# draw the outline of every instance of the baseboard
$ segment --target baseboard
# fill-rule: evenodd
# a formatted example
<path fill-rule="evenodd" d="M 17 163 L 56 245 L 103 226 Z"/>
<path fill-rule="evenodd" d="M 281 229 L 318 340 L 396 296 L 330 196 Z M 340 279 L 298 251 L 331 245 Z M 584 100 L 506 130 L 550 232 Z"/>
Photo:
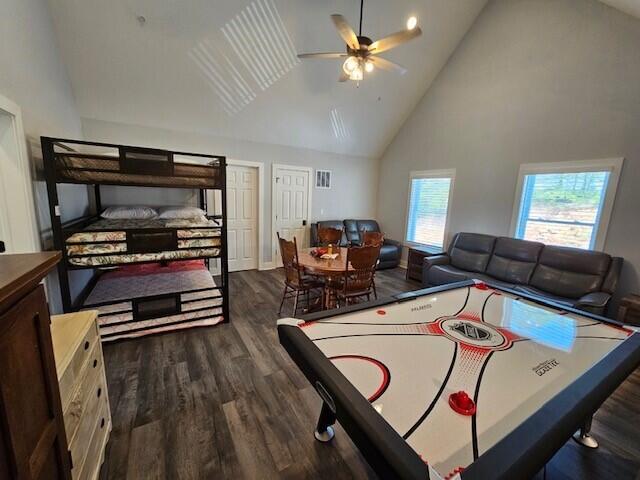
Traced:
<path fill-rule="evenodd" d="M 259 266 L 258 270 L 261 271 L 272 270 L 276 268 L 274 262 L 264 262 Z"/>
<path fill-rule="evenodd" d="M 399 263 L 398 267 L 406 270 L 407 268 L 407 261 L 405 260 L 401 260 Z"/>

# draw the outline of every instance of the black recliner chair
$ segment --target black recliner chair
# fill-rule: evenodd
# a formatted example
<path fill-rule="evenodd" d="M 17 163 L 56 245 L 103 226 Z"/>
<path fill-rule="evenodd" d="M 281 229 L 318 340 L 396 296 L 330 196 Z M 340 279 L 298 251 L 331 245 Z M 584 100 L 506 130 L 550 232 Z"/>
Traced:
<path fill-rule="evenodd" d="M 361 232 L 365 231 L 367 232 L 371 231 L 380 232 L 381 230 L 376 220 L 363 220 L 347 219 L 345 220 L 327 220 L 311 224 L 311 246 L 315 247 L 319 245 L 318 238 L 318 227 L 325 228 L 343 229 L 343 234 L 340 246 L 345 247 L 352 245 L 361 245 L 362 241 L 361 236 Z M 396 268 L 399 264 L 402 248 L 400 242 L 385 238 L 384 243 L 381 248 L 379 260 L 378 269 Z"/>

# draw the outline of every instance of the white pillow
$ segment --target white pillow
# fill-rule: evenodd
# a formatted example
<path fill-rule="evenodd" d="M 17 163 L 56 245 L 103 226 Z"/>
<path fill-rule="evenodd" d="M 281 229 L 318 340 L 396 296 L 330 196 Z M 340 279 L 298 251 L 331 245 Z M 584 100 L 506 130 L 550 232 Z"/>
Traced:
<path fill-rule="evenodd" d="M 106 208 L 101 214 L 101 218 L 112 219 L 148 219 L 157 217 L 158 214 L 155 209 L 145 206 L 116 206 Z"/>
<path fill-rule="evenodd" d="M 166 207 L 158 207 L 159 218 L 164 219 L 186 219 L 195 218 L 199 217 L 206 216 L 206 212 L 200 208 L 188 206 L 170 206 Z"/>

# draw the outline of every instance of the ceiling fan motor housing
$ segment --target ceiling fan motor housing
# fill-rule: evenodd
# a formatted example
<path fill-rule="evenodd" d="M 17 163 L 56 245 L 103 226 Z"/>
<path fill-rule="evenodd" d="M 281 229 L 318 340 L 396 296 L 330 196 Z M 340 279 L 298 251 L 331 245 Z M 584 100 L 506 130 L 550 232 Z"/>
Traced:
<path fill-rule="evenodd" d="M 365 56 L 368 52 L 368 48 L 373 42 L 369 37 L 363 36 L 357 36 L 357 38 L 361 48 L 359 49 L 353 49 L 347 45 L 346 46 L 347 53 L 351 55 L 358 56 Z"/>

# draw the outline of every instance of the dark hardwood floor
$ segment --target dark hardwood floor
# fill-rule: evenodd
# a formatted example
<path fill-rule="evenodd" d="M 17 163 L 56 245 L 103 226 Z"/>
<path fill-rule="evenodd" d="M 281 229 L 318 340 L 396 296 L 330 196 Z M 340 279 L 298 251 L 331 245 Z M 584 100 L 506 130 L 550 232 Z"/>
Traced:
<path fill-rule="evenodd" d="M 282 271 L 250 271 L 230 274 L 232 320 L 230 324 L 161 335 L 105 345 L 104 349 L 113 421 L 113 428 L 101 474 L 101 479 L 203 479 L 242 478 L 339 479 L 376 478 L 339 425 L 332 444 L 320 444 L 312 434 L 320 407 L 317 395 L 278 343 L 275 327 L 282 283 Z M 593 432 L 600 442 L 600 449 L 589 450 L 569 441 L 546 468 L 546 479 L 640 479 L 640 370 L 637 370 L 602 407 L 594 419 Z M 420 284 L 404 281 L 404 270 L 379 271 L 377 283 L 380 296 L 418 288 Z"/>

